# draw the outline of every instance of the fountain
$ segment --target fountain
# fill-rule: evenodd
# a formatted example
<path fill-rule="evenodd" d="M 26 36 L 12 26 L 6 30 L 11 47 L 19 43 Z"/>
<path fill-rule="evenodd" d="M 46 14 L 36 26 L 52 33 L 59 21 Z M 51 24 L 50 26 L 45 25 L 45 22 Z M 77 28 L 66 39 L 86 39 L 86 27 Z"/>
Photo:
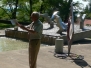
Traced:
<path fill-rule="evenodd" d="M 55 39 L 59 38 L 64 40 L 64 43 L 67 43 L 68 39 L 67 41 L 67 31 L 66 33 L 67 29 L 67 25 L 64 23 L 59 15 L 59 11 L 55 11 L 52 16 L 53 17 L 49 17 L 47 13 L 41 14 L 39 15 L 42 17 L 46 18 L 47 22 L 48 23 L 43 23 L 43 30 L 44 28 L 43 32 L 42 41 L 40 42 L 52 45 L 56 44 L 55 43 Z M 80 25 L 74 24 L 74 33 L 73 38 L 74 36 L 73 41 L 76 41 L 81 40 L 81 39 L 90 37 L 91 33 L 91 27 L 86 26 L 82 26 L 84 27 L 84 30 L 79 29 L 80 27 Z M 18 28 L 17 32 L 16 30 L 13 29 L 15 28 L 9 28 L 5 30 L 5 36 L 8 37 L 20 39 L 28 41 L 28 32 L 23 30 L 18 27 Z M 48 27 L 53 26 L 53 28 L 49 29 L 46 28 L 50 28 Z M 55 20 L 56 20 L 56 23 L 52 22 Z M 60 31 L 59 32 L 59 33 L 56 32 Z"/>

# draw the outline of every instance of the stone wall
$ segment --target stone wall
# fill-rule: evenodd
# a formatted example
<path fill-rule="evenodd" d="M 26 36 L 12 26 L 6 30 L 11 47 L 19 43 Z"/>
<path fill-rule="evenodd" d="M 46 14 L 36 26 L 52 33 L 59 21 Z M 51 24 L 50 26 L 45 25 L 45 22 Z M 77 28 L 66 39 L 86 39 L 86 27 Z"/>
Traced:
<path fill-rule="evenodd" d="M 9 29 L 6 29 L 5 32 L 5 36 L 8 37 L 13 38 L 20 39 L 28 41 L 28 32 L 22 31 L 17 31 Z M 67 43 L 68 39 L 67 41 L 67 35 L 59 36 L 54 36 L 50 35 L 42 34 L 42 37 L 41 42 L 45 44 L 54 45 L 55 44 L 55 40 L 58 38 L 65 40 L 64 41 L 64 43 Z M 91 30 L 87 30 L 79 32 L 78 32 L 73 35 L 73 41 L 77 41 L 82 39 L 91 37 Z"/>

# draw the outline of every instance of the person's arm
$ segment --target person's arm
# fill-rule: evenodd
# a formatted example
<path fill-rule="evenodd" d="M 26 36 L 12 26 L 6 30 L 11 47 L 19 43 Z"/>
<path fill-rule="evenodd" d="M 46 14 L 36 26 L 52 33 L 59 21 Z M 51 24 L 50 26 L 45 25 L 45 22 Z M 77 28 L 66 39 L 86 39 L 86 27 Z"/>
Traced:
<path fill-rule="evenodd" d="M 31 30 L 24 26 L 18 23 L 17 22 L 18 25 L 16 26 L 18 26 L 22 29 L 32 33 L 38 33 L 33 30 Z"/>
<path fill-rule="evenodd" d="M 33 30 L 31 30 L 24 26 L 20 24 L 16 21 L 15 21 L 17 26 L 18 26 L 22 29 L 27 31 L 31 33 L 38 33 Z"/>

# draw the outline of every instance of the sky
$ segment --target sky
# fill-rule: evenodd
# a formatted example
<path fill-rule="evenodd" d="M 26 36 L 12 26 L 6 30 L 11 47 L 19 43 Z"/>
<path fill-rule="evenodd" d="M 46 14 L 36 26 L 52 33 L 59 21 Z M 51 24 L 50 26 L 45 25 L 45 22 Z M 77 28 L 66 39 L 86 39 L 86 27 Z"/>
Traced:
<path fill-rule="evenodd" d="M 77 2 L 78 1 L 83 4 L 84 7 L 83 8 L 87 7 L 85 6 L 88 5 L 88 2 L 85 2 L 81 0 L 73 0 L 73 2 Z M 79 13 L 77 16 L 79 17 Z"/>
<path fill-rule="evenodd" d="M 85 2 L 81 0 L 73 0 L 73 2 L 77 2 L 78 1 L 83 4 L 84 4 L 84 6 L 85 8 L 88 3 L 89 2 Z"/>

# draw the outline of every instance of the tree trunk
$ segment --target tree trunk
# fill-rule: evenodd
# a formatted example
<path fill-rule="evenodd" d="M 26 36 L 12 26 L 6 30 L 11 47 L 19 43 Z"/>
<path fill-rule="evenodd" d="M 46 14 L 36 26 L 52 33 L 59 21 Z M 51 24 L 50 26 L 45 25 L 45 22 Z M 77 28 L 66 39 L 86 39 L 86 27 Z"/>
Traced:
<path fill-rule="evenodd" d="M 15 19 L 16 19 L 16 15 L 18 4 L 18 0 L 16 0 L 14 11 L 12 14 L 12 18 Z"/>
<path fill-rule="evenodd" d="M 29 4 L 30 2 L 30 16 L 32 12 L 32 0 L 30 0 Z"/>
<path fill-rule="evenodd" d="M 68 8 L 66 9 L 67 11 L 64 21 L 64 22 L 68 22 L 69 17 L 70 13 L 70 7 L 72 0 L 69 0 L 68 4 Z"/>
<path fill-rule="evenodd" d="M 44 0 L 41 1 L 43 1 L 40 8 L 40 13 L 42 13 L 44 5 L 43 6 Z"/>

